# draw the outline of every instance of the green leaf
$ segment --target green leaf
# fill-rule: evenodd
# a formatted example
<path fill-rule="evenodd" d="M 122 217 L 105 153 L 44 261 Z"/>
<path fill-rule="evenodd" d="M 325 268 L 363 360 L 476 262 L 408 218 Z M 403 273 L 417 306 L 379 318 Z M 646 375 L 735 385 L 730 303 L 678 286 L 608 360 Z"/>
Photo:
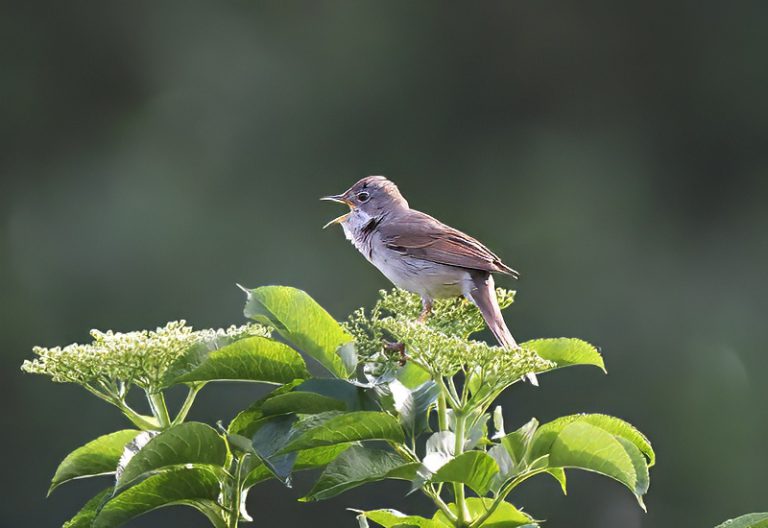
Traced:
<path fill-rule="evenodd" d="M 420 464 L 416 463 L 410 463 L 395 453 L 378 449 L 371 449 L 360 446 L 352 446 L 330 463 L 321 475 L 309 493 L 301 501 L 324 500 L 337 495 L 345 491 L 364 484 L 389 478 L 395 478 L 409 480 L 413 478 Z"/>
<path fill-rule="evenodd" d="M 642 495 L 646 493 L 649 485 L 646 461 L 639 449 L 631 442 L 588 423 L 576 420 L 564 427 L 556 436 L 549 450 L 549 465 L 553 467 L 574 468 L 596 472 L 615 479 L 629 488 L 635 495 L 642 506 Z"/>
<path fill-rule="evenodd" d="M 566 476 L 565 472 L 563 468 L 549 468 L 546 473 L 553 477 L 559 484 L 564 495 L 567 495 L 567 483 Z"/>
<path fill-rule="evenodd" d="M 323 446 L 367 440 L 386 440 L 402 443 L 404 439 L 403 431 L 398 422 L 395 418 L 383 412 L 365 411 L 343 413 L 331 412 L 311 416 L 299 422 L 296 427 L 297 435 L 279 452 L 283 453 Z"/>
<path fill-rule="evenodd" d="M 262 409 L 265 402 L 269 399 L 282 394 L 289 392 L 294 388 L 301 383 L 300 379 L 277 388 L 262 398 L 253 403 L 246 409 L 237 414 L 235 418 L 230 423 L 227 429 L 228 434 L 250 437 L 258 426 L 259 422 L 266 417 Z"/>
<path fill-rule="evenodd" d="M 175 468 L 155 474 L 111 498 L 98 513 L 93 524 L 93 528 L 115 528 L 135 517 L 161 507 L 176 505 L 185 505 L 200 509 L 199 504 L 205 504 L 212 508 L 221 492 L 221 487 L 216 473 L 213 468 L 202 466 L 194 466 L 190 468 Z"/>
<path fill-rule="evenodd" d="M 51 482 L 48 494 L 60 485 L 74 479 L 114 473 L 121 457 L 125 446 L 141 432 L 137 430 L 123 430 L 101 436 L 71 452 L 59 465 Z"/>
<path fill-rule="evenodd" d="M 303 414 L 316 414 L 331 411 L 342 411 L 347 410 L 347 405 L 342 401 L 315 393 L 296 390 L 288 393 L 277 395 L 266 400 L 262 407 L 262 412 L 266 415 L 277 415 L 294 413 Z"/>
<path fill-rule="evenodd" d="M 255 451 L 268 470 L 285 485 L 290 486 L 290 478 L 298 453 L 280 453 L 279 451 L 292 436 L 294 423 L 299 419 L 294 415 L 282 415 L 263 421 L 255 431 L 252 437 L 252 445 Z"/>
<path fill-rule="evenodd" d="M 94 519 L 100 507 L 112 494 L 114 488 L 110 487 L 101 491 L 84 505 L 73 518 L 63 524 L 62 528 L 91 528 Z"/>
<path fill-rule="evenodd" d="M 719 525 L 715 528 L 768 528 L 768 513 L 750 513 L 752 514 L 747 514 L 734 519 L 730 519 Z"/>
<path fill-rule="evenodd" d="M 298 386 L 295 390 L 314 393 L 345 402 L 347 411 L 375 410 L 379 409 L 376 403 L 372 398 L 370 392 L 347 381 L 347 380 L 323 378 L 313 378 L 305 381 Z"/>
<path fill-rule="evenodd" d="M 195 422 L 186 422 L 163 431 L 149 440 L 136 454 L 132 456 L 118 476 L 116 486 L 117 491 L 149 472 L 172 466 L 188 464 L 209 464 L 215 466 L 224 466 L 227 456 L 227 450 L 226 443 L 216 431 L 206 424 Z"/>
<path fill-rule="evenodd" d="M 386 528 L 445 528 L 452 525 L 439 521 L 428 519 L 414 515 L 407 515 L 392 509 L 382 509 L 363 512 L 358 512 L 360 516 L 370 520 Z"/>
<path fill-rule="evenodd" d="M 325 466 L 331 462 L 351 446 L 348 444 L 339 444 L 331 446 L 315 448 L 299 451 L 297 455 L 293 466 L 292 471 L 298 471 L 318 468 Z M 245 488 L 249 488 L 261 481 L 271 478 L 274 474 L 263 463 L 254 467 L 249 473 L 245 481 Z"/>
<path fill-rule="evenodd" d="M 431 380 L 431 374 L 414 362 L 406 362 L 406 364 L 399 369 L 396 374 L 396 378 L 409 389 L 414 389 Z"/>
<path fill-rule="evenodd" d="M 568 425 L 574 422 L 583 422 L 599 428 L 613 435 L 624 438 L 634 444 L 648 459 L 648 466 L 652 467 L 655 463 L 655 454 L 648 439 L 640 432 L 630 424 L 620 419 L 611 416 L 600 414 L 576 414 L 562 417 L 540 426 L 535 435 L 532 451 L 532 456 L 536 458 L 547 453 L 549 446 L 559 432 Z"/>
<path fill-rule="evenodd" d="M 502 502 L 481 526 L 484 528 L 516 528 L 520 527 L 531 528 L 537 528 L 538 524 L 532 517 L 514 507 L 513 505 L 507 502 Z M 489 509 L 494 500 L 487 498 L 478 498 L 472 497 L 466 499 L 467 508 L 471 517 L 475 519 L 484 514 Z M 439 511 L 435 515 L 433 519 L 447 526 L 453 526 L 443 512 Z M 456 505 L 452 503 L 447 506 L 453 513 L 457 512 Z"/>
<path fill-rule="evenodd" d="M 388 384 L 393 400 L 394 409 L 398 414 L 399 420 L 408 437 L 412 438 L 417 436 L 428 427 L 428 416 L 427 409 L 436 402 L 440 390 L 434 381 L 429 381 L 413 389 L 408 388 L 401 382 L 396 380 Z"/>
<path fill-rule="evenodd" d="M 441 467 L 429 480 L 433 482 L 452 482 L 465 484 L 479 495 L 485 495 L 489 490 L 492 479 L 499 471 L 499 466 L 493 457 L 482 451 L 468 451 L 454 458 Z"/>
<path fill-rule="evenodd" d="M 528 341 L 521 344 L 521 347 L 532 350 L 544 359 L 552 361 L 556 363 L 555 369 L 576 365 L 591 365 L 601 368 L 605 373 L 605 368 L 603 359 L 596 347 L 582 340 L 573 338 L 548 338 Z"/>
<path fill-rule="evenodd" d="M 301 379 L 309 377 L 304 360 L 295 350 L 284 344 L 265 337 L 254 336 L 238 340 L 219 349 L 211 351 L 203 344 L 192 347 L 183 360 L 182 365 L 174 367 L 176 376 L 171 383 L 179 383 L 221 380 L 253 381 L 280 384 L 288 383 L 296 379 Z"/>
<path fill-rule="evenodd" d="M 341 378 L 347 378 L 354 373 L 354 369 L 347 365 L 337 352 L 341 346 L 352 341 L 352 336 L 347 333 L 337 321 L 306 293 L 298 289 L 281 286 L 265 286 L 247 292 L 248 297 L 244 311 L 245 316 L 275 328 L 280 335 L 299 349 L 315 359 L 335 376 Z"/>
<path fill-rule="evenodd" d="M 517 430 L 508 434 L 501 438 L 501 444 L 505 447 L 511 458 L 515 467 L 518 468 L 526 462 L 533 437 L 537 430 L 539 422 L 534 418 Z"/>

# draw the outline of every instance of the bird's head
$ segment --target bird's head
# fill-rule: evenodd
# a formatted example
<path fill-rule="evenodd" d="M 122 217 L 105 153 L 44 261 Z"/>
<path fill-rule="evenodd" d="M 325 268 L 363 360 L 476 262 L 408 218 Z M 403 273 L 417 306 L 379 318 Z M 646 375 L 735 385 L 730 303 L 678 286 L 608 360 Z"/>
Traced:
<path fill-rule="evenodd" d="M 327 223 L 324 227 L 339 223 L 345 223 L 352 214 L 360 214 L 368 218 L 377 218 L 394 209 L 408 208 L 408 204 L 399 191 L 395 184 L 383 176 L 369 176 L 360 180 L 342 194 L 327 196 L 320 199 L 344 203 L 350 207 L 350 212 L 338 217 Z"/>

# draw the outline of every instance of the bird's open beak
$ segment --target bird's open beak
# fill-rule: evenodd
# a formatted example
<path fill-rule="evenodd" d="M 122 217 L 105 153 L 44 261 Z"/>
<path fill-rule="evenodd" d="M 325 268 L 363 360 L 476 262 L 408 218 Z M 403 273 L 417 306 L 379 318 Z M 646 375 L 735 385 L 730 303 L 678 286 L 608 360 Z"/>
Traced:
<path fill-rule="evenodd" d="M 348 205 L 351 205 L 349 201 L 345 199 L 344 194 L 341 194 L 337 195 L 331 195 L 320 198 L 321 201 L 333 201 L 339 203 L 344 203 Z"/>
<path fill-rule="evenodd" d="M 352 203 L 345 198 L 343 193 L 339 195 L 333 195 L 322 197 L 321 200 L 327 201 L 331 201 L 339 203 L 343 203 L 347 205 L 352 209 Z M 330 221 L 322 227 L 324 229 L 335 224 L 340 223 L 346 220 L 350 214 L 349 212 Z"/>

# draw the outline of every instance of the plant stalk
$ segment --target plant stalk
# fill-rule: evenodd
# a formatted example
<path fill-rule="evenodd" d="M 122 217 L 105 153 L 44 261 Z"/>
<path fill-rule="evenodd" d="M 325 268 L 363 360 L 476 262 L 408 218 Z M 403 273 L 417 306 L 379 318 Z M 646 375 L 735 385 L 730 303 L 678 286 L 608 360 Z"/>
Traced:
<path fill-rule="evenodd" d="M 171 425 L 171 421 L 165 401 L 162 391 L 156 392 L 146 392 L 150 407 L 154 415 L 158 420 L 161 429 L 166 429 Z"/>
<path fill-rule="evenodd" d="M 460 528 L 469 526 L 470 518 L 466 503 L 465 490 L 464 484 L 460 483 L 454 483 L 454 492 L 458 514 L 458 518 L 456 526 Z M 466 417 L 463 413 L 454 410 L 455 429 L 454 433 L 455 437 L 454 456 L 457 457 L 464 452 Z"/>
<path fill-rule="evenodd" d="M 184 422 L 198 393 L 206 383 L 195 383 L 189 385 L 189 389 L 186 397 L 181 407 L 176 416 L 173 420 L 172 425 L 177 425 Z"/>

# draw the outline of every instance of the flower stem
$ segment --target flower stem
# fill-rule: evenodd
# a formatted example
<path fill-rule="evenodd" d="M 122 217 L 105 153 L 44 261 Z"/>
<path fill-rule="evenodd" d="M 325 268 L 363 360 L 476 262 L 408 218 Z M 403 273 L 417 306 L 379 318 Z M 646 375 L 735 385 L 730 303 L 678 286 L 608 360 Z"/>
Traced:
<path fill-rule="evenodd" d="M 466 503 L 464 484 L 458 482 L 454 484 L 454 493 L 457 507 L 458 519 L 456 526 L 459 528 L 469 526 L 470 522 L 470 518 Z M 455 429 L 455 439 L 454 456 L 457 457 L 463 453 L 465 440 L 465 429 L 467 416 L 460 412 L 454 411 Z"/>
<path fill-rule="evenodd" d="M 173 421 L 171 425 L 177 425 L 184 422 L 197 394 L 206 383 L 195 383 L 189 385 L 189 389 L 186 397 L 179 411 Z"/>
<path fill-rule="evenodd" d="M 162 391 L 158 391 L 156 392 L 146 392 L 148 401 L 154 415 L 158 420 L 161 429 L 166 429 L 171 425 L 171 421 Z"/>

